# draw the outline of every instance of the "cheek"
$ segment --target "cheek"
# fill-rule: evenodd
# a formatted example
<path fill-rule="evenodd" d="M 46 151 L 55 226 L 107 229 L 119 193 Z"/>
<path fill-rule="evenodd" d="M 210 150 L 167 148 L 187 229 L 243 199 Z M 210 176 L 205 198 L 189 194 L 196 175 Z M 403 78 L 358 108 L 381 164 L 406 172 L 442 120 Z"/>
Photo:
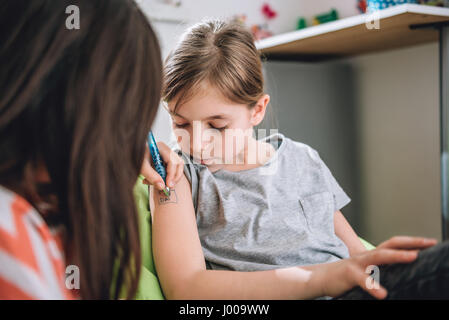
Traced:
<path fill-rule="evenodd" d="M 184 153 L 190 154 L 191 153 L 190 148 L 190 142 L 188 141 L 186 141 L 183 139 L 179 140 L 178 139 L 178 144 L 181 149 Z"/>
<path fill-rule="evenodd" d="M 226 148 L 225 140 L 225 136 L 224 132 L 219 136 L 215 136 L 209 140 L 209 144 L 208 142 L 203 150 L 204 154 L 206 154 L 215 158 L 220 159 L 224 159 L 225 155 L 229 154 L 229 152 Z"/>
<path fill-rule="evenodd" d="M 221 158 L 224 159 L 225 155 L 229 153 L 228 152 L 226 148 L 226 145 L 225 136 L 223 132 L 221 142 L 221 146 L 219 146 L 221 150 Z"/>
<path fill-rule="evenodd" d="M 252 127 L 251 120 L 251 115 L 250 111 L 248 111 L 240 114 L 234 121 L 232 125 L 233 128 L 237 128 L 240 129 L 245 130 Z"/>
<path fill-rule="evenodd" d="M 230 157 L 239 154 L 244 150 L 248 137 L 240 130 L 239 130 L 234 134 L 236 135 L 231 135 L 226 138 L 224 134 L 223 133 L 222 140 L 222 150 L 223 156 Z"/>
<path fill-rule="evenodd" d="M 184 153 L 190 153 L 190 146 L 191 142 L 190 139 L 191 135 L 189 130 L 183 128 L 179 128 L 174 125 L 173 126 L 173 132 L 176 138 L 176 140 L 179 146 Z"/>
<path fill-rule="evenodd" d="M 216 136 L 210 140 L 210 141 L 205 149 L 209 154 L 215 158 L 218 158 L 223 159 L 225 152 L 225 147 L 224 134 L 220 135 L 222 136 Z"/>

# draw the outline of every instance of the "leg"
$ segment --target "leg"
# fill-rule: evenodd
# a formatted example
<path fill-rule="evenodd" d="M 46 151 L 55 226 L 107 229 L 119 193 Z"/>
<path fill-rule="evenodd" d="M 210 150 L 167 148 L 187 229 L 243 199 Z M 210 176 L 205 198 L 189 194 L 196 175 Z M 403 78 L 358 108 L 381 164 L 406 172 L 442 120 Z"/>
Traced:
<path fill-rule="evenodd" d="M 449 299 L 449 241 L 445 241 L 430 248 L 420 251 L 416 260 L 409 264 L 398 264 L 383 266 L 379 268 L 380 282 L 388 291 L 387 299 Z M 360 287 L 351 290 L 336 299 L 375 299 Z"/>

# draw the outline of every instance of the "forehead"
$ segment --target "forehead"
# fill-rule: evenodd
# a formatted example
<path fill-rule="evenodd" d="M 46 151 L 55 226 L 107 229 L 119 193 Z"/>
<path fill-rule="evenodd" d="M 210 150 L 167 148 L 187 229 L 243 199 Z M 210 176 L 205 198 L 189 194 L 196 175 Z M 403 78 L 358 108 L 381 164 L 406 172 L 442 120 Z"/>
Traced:
<path fill-rule="evenodd" d="M 184 101 L 178 101 L 178 99 L 174 99 L 167 104 L 167 108 L 170 114 L 187 120 L 202 120 L 210 118 L 232 118 L 239 115 L 247 109 L 245 105 L 235 103 L 228 100 L 215 88 L 209 85 L 205 85 L 192 89 L 194 92 Z M 176 113 L 174 111 L 176 105 Z"/>

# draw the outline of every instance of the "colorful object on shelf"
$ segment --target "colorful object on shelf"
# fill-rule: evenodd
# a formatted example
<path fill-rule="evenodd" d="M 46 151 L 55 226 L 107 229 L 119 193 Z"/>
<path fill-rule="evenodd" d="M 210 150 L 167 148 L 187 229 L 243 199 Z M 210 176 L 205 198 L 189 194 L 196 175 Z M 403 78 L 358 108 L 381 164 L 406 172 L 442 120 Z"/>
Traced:
<path fill-rule="evenodd" d="M 357 0 L 357 6 L 358 10 L 362 13 L 366 13 L 367 11 L 367 0 Z"/>
<path fill-rule="evenodd" d="M 317 25 L 329 22 L 338 20 L 339 16 L 337 10 L 333 9 L 332 8 L 330 12 L 329 12 L 317 15 L 312 19 L 312 25 Z M 306 18 L 302 17 L 299 17 L 297 23 L 297 30 L 300 30 L 308 27 Z"/>
<path fill-rule="evenodd" d="M 380 10 L 385 9 L 392 6 L 403 4 L 416 4 L 420 1 L 416 0 L 367 0 L 368 10 L 371 13 Z"/>
<path fill-rule="evenodd" d="M 269 20 L 273 19 L 277 16 L 277 12 L 273 10 L 269 4 L 265 3 L 262 7 L 262 13 L 267 20 Z"/>
<path fill-rule="evenodd" d="M 298 17 L 297 30 L 305 29 L 307 27 L 307 23 L 305 18 L 304 17 L 300 17 L 299 19 Z"/>
<path fill-rule="evenodd" d="M 265 19 L 265 23 L 258 25 L 253 25 L 251 26 L 251 30 L 253 34 L 255 40 L 259 40 L 272 36 L 273 34 L 269 29 L 268 25 L 270 20 L 272 20 L 277 17 L 277 12 L 274 10 L 272 8 L 269 4 L 265 3 L 261 8 L 261 12 Z"/>
<path fill-rule="evenodd" d="M 318 15 L 313 18 L 313 25 L 323 24 L 324 23 L 338 20 L 338 14 L 337 10 L 333 9 L 330 12 Z"/>
<path fill-rule="evenodd" d="M 234 15 L 231 20 L 234 23 L 236 23 L 242 26 L 245 26 L 246 24 L 247 16 L 244 14 L 236 14 L 238 15 Z"/>
<path fill-rule="evenodd" d="M 268 30 L 262 25 L 254 25 L 251 27 L 251 31 L 255 40 L 261 40 L 265 38 L 271 37 L 273 34 L 272 32 Z"/>
<path fill-rule="evenodd" d="M 425 5 L 437 6 L 444 7 L 449 7 L 449 0 L 420 0 L 419 3 Z"/>

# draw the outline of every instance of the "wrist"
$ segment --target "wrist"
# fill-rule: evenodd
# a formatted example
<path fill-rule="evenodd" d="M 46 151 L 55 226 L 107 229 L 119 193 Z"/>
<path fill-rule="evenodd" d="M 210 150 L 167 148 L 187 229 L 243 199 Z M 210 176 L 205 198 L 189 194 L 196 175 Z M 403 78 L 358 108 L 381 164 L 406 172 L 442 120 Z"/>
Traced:
<path fill-rule="evenodd" d="M 359 245 L 350 247 L 349 250 L 350 256 L 352 257 L 363 253 L 368 251 L 363 244 L 361 244 Z"/>
<path fill-rule="evenodd" d="M 325 264 L 320 265 L 306 266 L 301 268 L 311 273 L 310 274 L 309 278 L 305 285 L 305 292 L 308 297 L 302 297 L 299 299 L 312 299 L 324 296 L 326 295 L 326 271 L 323 269 L 327 269 Z"/>

